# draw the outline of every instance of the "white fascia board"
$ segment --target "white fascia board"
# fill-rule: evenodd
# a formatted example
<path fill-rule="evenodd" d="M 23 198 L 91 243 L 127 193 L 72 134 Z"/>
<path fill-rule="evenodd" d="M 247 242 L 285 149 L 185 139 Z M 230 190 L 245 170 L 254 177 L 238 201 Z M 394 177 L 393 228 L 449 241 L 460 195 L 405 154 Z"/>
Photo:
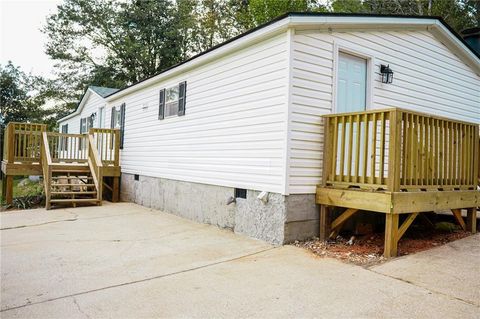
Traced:
<path fill-rule="evenodd" d="M 446 41 L 454 51 L 460 54 L 468 64 L 471 67 L 478 73 L 480 72 L 480 60 L 437 19 L 396 17 L 382 17 L 374 16 L 370 17 L 366 16 L 362 17 L 334 16 L 298 16 L 292 15 L 262 28 L 220 47 L 195 58 L 187 62 L 137 84 L 135 84 L 110 96 L 105 99 L 109 102 L 116 100 L 130 93 L 144 88 L 171 77 L 212 61 L 235 51 L 253 44 L 271 36 L 285 31 L 289 28 L 298 28 L 302 27 L 313 28 L 313 27 L 322 29 L 321 26 L 326 26 L 326 29 L 349 29 L 353 30 L 360 29 L 373 29 L 378 30 L 384 27 L 404 29 L 439 30 L 436 34 L 442 34 Z"/>
<path fill-rule="evenodd" d="M 241 49 L 257 42 L 287 30 L 291 17 L 286 17 L 286 18 L 244 36 L 229 43 L 195 58 L 187 62 L 151 78 L 120 91 L 110 96 L 105 98 L 109 102 L 116 100 L 134 91 L 139 90 L 176 75 L 218 59 L 228 54 Z"/>
<path fill-rule="evenodd" d="M 440 21 L 436 20 L 434 25 L 431 30 L 434 35 L 445 41 L 454 52 L 460 56 L 468 65 L 474 69 L 476 73 L 480 76 L 480 58 L 475 55 L 470 49 L 455 36 L 453 35 L 451 31 L 446 28 Z"/>
<path fill-rule="evenodd" d="M 59 123 L 69 119 L 76 116 L 77 115 L 81 114 L 81 112 L 87 101 L 91 93 L 97 93 L 91 90 L 92 89 L 87 89 L 87 90 L 83 96 L 76 110 L 68 115 L 56 121 Z"/>
<path fill-rule="evenodd" d="M 372 26 L 372 27 L 381 25 L 402 26 L 408 25 L 417 26 L 425 25 L 426 26 L 434 24 L 436 20 L 431 19 L 411 18 L 381 17 L 375 16 L 369 17 L 367 16 L 363 17 L 333 16 L 291 16 L 291 26 L 325 25 L 334 26 Z"/>

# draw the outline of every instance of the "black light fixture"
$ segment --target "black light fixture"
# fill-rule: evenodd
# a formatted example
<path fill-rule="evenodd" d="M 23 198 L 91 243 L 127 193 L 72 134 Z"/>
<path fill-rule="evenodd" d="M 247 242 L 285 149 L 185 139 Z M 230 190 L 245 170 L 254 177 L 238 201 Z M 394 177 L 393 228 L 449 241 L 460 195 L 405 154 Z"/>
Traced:
<path fill-rule="evenodd" d="M 389 65 L 383 65 L 382 63 L 380 71 L 382 76 L 382 83 L 391 84 L 393 81 L 393 72 L 390 68 Z"/>

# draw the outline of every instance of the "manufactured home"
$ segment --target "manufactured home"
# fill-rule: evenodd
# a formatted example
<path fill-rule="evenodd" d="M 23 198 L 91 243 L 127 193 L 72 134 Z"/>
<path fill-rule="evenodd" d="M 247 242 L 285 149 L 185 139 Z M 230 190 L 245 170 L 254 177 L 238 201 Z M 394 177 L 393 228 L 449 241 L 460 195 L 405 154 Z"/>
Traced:
<path fill-rule="evenodd" d="M 473 228 L 472 219 L 480 199 L 477 189 L 480 111 L 480 58 L 442 19 L 433 17 L 378 16 L 311 13 L 290 13 L 239 36 L 151 77 L 122 89 L 89 87 L 75 112 L 59 121 L 60 134 L 77 134 L 105 132 L 110 128 L 119 135 L 105 137 L 111 144 L 96 147 L 106 154 L 119 152 L 112 179 L 120 178 L 121 199 L 165 211 L 200 222 L 231 228 L 236 232 L 277 244 L 320 235 L 334 234 L 349 216 L 360 210 L 376 211 L 386 215 L 386 255 L 395 255 L 397 241 L 419 212 L 450 208 L 458 218 L 459 209 L 468 209 L 467 227 Z M 329 206 L 347 208 L 339 218 L 329 222 Z M 399 226 L 400 214 L 409 217 Z"/>

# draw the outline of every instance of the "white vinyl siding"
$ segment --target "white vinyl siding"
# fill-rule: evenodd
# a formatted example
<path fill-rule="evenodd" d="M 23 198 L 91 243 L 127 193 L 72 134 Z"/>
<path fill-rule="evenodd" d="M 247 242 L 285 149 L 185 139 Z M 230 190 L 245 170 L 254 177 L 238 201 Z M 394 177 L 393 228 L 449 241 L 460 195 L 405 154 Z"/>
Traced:
<path fill-rule="evenodd" d="M 105 100 L 94 92 L 89 92 L 86 94 L 89 94 L 81 112 L 81 113 L 71 118 L 61 122 L 59 122 L 59 128 L 60 126 L 68 123 L 69 133 L 76 134 L 80 133 L 80 118 L 88 118 L 92 113 L 96 113 L 96 118 L 94 123 L 94 127 L 99 127 L 99 109 L 106 104 Z"/>
<path fill-rule="evenodd" d="M 476 74 L 443 44 L 427 31 L 376 31 L 354 32 L 334 32 L 330 34 L 317 32 L 299 31 L 294 37 L 294 55 L 292 64 L 293 80 L 291 84 L 292 93 L 291 118 L 289 125 L 290 135 L 289 185 L 288 192 L 292 194 L 299 193 L 315 193 L 315 186 L 321 183 L 322 170 L 323 132 L 321 115 L 332 113 L 334 70 L 334 44 L 348 44 L 372 56 L 374 63 L 372 102 L 367 108 L 378 108 L 399 107 L 460 120 L 480 123 L 480 77 Z M 382 84 L 379 71 L 381 64 L 389 64 L 394 73 L 393 84 Z"/>
<path fill-rule="evenodd" d="M 285 148 L 288 77 L 287 42 L 286 32 L 272 38 L 243 49 L 212 62 L 110 102 L 106 112 L 106 122 L 110 123 L 111 107 L 126 103 L 124 148 L 121 154 L 122 172 L 185 181 L 284 193 L 285 187 Z M 183 81 L 187 82 L 185 116 L 173 116 L 158 121 L 159 90 L 177 85 Z"/>

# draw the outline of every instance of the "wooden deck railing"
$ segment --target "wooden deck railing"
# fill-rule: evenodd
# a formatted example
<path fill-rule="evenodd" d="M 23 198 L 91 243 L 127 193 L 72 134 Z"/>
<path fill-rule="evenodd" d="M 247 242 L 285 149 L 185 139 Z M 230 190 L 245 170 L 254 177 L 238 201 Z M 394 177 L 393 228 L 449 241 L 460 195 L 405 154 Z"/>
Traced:
<path fill-rule="evenodd" d="M 88 138 L 87 134 L 69 134 L 65 133 L 47 132 L 47 136 L 50 153 L 51 159 L 52 157 L 52 162 L 69 162 L 86 163 L 88 156 Z"/>
<path fill-rule="evenodd" d="M 46 124 L 28 123 L 24 123 L 10 122 L 5 129 L 5 134 L 3 154 L 3 159 L 6 161 L 11 163 L 16 162 L 40 162 L 40 152 L 42 140 L 42 132 L 46 131 Z"/>
<path fill-rule="evenodd" d="M 88 137 L 88 163 L 93 179 L 95 185 L 97 190 L 97 199 L 100 200 L 102 199 L 103 179 L 103 167 L 102 162 L 99 156 L 97 148 L 95 147 L 95 143 L 93 139 L 93 136 L 89 134 Z"/>
<path fill-rule="evenodd" d="M 415 189 L 473 189 L 477 185 L 479 150 L 479 130 L 478 125 L 400 109 L 387 109 L 352 113 L 325 115 L 324 184 L 340 187 L 352 187 L 395 191 Z"/>
<path fill-rule="evenodd" d="M 41 163 L 41 150 L 43 146 L 43 137 L 46 137 L 49 148 L 52 163 L 65 162 L 87 163 L 89 152 L 88 146 L 89 142 L 88 135 L 92 136 L 99 155 L 103 165 L 110 166 L 119 166 L 119 154 L 120 132 L 118 129 L 103 129 L 91 128 L 88 134 L 75 134 L 52 132 L 46 132 L 46 125 L 33 123 L 20 123 L 10 122 L 5 129 L 3 156 L 4 161 L 8 163 Z M 42 135 L 43 131 L 47 134 Z"/>
<path fill-rule="evenodd" d="M 119 164 L 120 135 L 120 130 L 116 129 L 96 128 L 92 128 L 89 130 L 89 134 L 92 135 L 94 143 L 97 147 L 98 152 L 101 160 L 104 165 L 111 165 L 118 166 Z"/>

